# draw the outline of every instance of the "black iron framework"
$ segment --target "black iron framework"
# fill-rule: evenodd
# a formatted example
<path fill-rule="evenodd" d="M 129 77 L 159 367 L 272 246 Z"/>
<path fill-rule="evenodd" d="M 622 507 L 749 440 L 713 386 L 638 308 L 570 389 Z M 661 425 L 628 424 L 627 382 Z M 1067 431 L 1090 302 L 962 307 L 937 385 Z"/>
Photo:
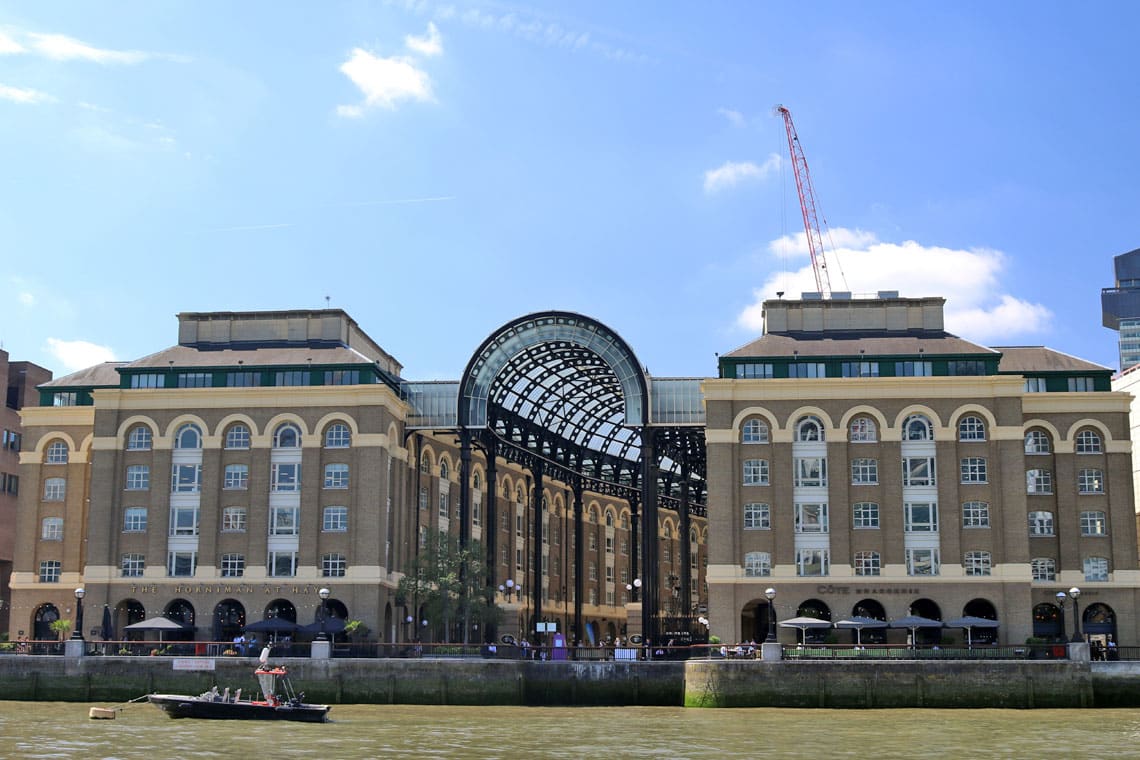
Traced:
<path fill-rule="evenodd" d="M 586 316 L 565 312 L 544 312 L 515 319 L 488 337 L 473 355 L 459 383 L 457 419 L 460 448 L 460 540 L 468 541 L 470 528 L 470 467 L 472 447 L 481 448 L 487 457 L 488 525 L 496 525 L 497 458 L 517 464 L 531 472 L 533 510 L 531 611 L 534 621 L 542 620 L 542 497 L 544 477 L 560 481 L 573 489 L 575 530 L 575 627 L 581 637 L 583 588 L 582 493 L 588 490 L 628 501 L 634 514 L 631 526 L 632 565 L 642 578 L 642 625 L 648 642 L 656 642 L 660 601 L 657 541 L 657 506 L 676 511 L 680 520 L 683 609 L 691 609 L 689 517 L 706 509 L 704 425 L 650 426 L 650 383 L 631 349 L 615 332 Z M 497 584 L 495 530 L 490 530 L 487 543 L 490 586 Z"/>

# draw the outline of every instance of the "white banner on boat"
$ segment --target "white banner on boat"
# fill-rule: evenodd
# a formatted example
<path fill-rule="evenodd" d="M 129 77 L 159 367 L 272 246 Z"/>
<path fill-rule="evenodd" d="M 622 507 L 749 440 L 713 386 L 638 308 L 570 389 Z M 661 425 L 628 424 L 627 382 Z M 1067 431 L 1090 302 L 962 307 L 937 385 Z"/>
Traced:
<path fill-rule="evenodd" d="M 212 658 L 174 658 L 172 661 L 173 670 L 180 671 L 215 671 L 215 660 Z"/>

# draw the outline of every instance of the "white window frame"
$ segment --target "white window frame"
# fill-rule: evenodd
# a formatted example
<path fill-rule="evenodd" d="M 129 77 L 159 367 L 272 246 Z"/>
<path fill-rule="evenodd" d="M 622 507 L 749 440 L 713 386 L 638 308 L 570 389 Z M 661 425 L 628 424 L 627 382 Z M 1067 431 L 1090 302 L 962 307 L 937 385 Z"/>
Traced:
<path fill-rule="evenodd" d="M 1049 495 L 1053 494 L 1053 487 L 1052 474 L 1051 470 L 1044 468 L 1032 468 L 1026 471 L 1026 492 L 1030 495 Z"/>
<path fill-rule="evenodd" d="M 223 490 L 248 490 L 249 466 L 245 464 L 230 464 L 225 466 L 224 473 Z"/>
<path fill-rule="evenodd" d="M 153 444 L 153 434 L 150 428 L 145 425 L 136 425 L 130 431 L 128 435 L 127 446 L 127 450 L 139 451 L 150 450 Z"/>
<path fill-rule="evenodd" d="M 322 513 L 322 532 L 347 532 L 348 528 L 348 509 L 346 506 L 334 505 L 324 507 Z"/>
<path fill-rule="evenodd" d="M 765 444 L 769 443 L 769 431 L 768 426 L 764 421 L 754 418 L 746 421 L 742 427 L 742 443 L 747 444 Z"/>
<path fill-rule="evenodd" d="M 267 577 L 295 577 L 297 569 L 297 558 L 298 552 L 294 550 L 272 550 L 268 552 L 267 563 Z"/>
<path fill-rule="evenodd" d="M 857 502 L 852 504 L 852 514 L 853 528 L 857 530 L 879 529 L 880 525 L 880 511 L 879 504 L 875 502 Z"/>
<path fill-rule="evenodd" d="M 349 465 L 344 463 L 330 463 L 325 466 L 324 471 L 324 489 L 347 489 L 349 486 Z"/>
<path fill-rule="evenodd" d="M 231 506 L 223 508 L 220 532 L 227 533 L 241 533 L 246 532 L 248 524 L 248 511 L 246 507 L 240 506 Z"/>
<path fill-rule="evenodd" d="M 1033 581 L 1039 581 L 1054 582 L 1056 579 L 1056 560 L 1052 558 L 1033 558 L 1031 561 L 1031 572 Z"/>
<path fill-rule="evenodd" d="M 965 457 L 960 460 L 960 484 L 983 484 L 988 483 L 988 474 L 987 459 L 984 457 Z"/>
<path fill-rule="evenodd" d="M 878 485 L 878 476 L 877 459 L 873 458 L 853 458 L 851 461 L 851 485 Z"/>
<path fill-rule="evenodd" d="M 964 556 L 963 564 L 965 575 L 971 577 L 984 576 L 988 576 L 992 575 L 992 554 L 987 551 L 967 551 Z"/>
<path fill-rule="evenodd" d="M 1052 451 L 1051 441 L 1047 433 L 1041 430 L 1030 430 L 1025 434 L 1024 449 L 1025 455 L 1037 455 L 1050 454 Z"/>
<path fill-rule="evenodd" d="M 1077 433 L 1076 444 L 1076 454 L 1099 454 L 1103 453 L 1103 445 L 1102 438 L 1099 433 L 1089 430 L 1083 430 Z"/>
<path fill-rule="evenodd" d="M 294 505 L 290 506 L 271 506 L 269 510 L 269 523 L 268 528 L 270 536 L 283 536 L 298 535 L 300 530 L 300 506 Z"/>
<path fill-rule="evenodd" d="M 768 460 L 762 459 L 745 459 L 743 465 L 743 485 L 749 486 L 762 485 L 769 485 L 769 479 L 770 477 Z"/>
<path fill-rule="evenodd" d="M 744 573 L 745 577 L 767 577 L 771 575 L 771 556 L 769 552 L 763 552 L 757 551 L 746 553 L 744 559 Z"/>
<path fill-rule="evenodd" d="M 749 530 L 771 530 L 771 516 L 770 505 L 766 503 L 746 503 L 744 506 L 744 529 Z"/>
<path fill-rule="evenodd" d="M 42 519 L 41 524 L 41 540 L 48 541 L 62 541 L 63 535 L 64 519 L 60 517 L 47 517 Z"/>
<path fill-rule="evenodd" d="M 271 492 L 297 492 L 301 490 L 301 463 L 297 462 L 290 463 L 285 462 L 281 463 L 272 463 L 271 468 Z"/>
<path fill-rule="evenodd" d="M 798 534 L 829 534 L 829 526 L 828 503 L 812 502 L 814 503 L 795 503 L 794 508 L 794 532 Z"/>
<path fill-rule="evenodd" d="M 345 555 L 341 553 L 334 552 L 321 555 L 321 573 L 322 577 L 345 577 L 347 573 L 347 559 Z"/>
<path fill-rule="evenodd" d="M 221 577 L 243 577 L 246 563 L 244 554 L 236 553 L 226 553 L 221 555 L 219 567 Z"/>
<path fill-rule="evenodd" d="M 877 423 L 871 417 L 857 417 L 851 421 L 849 429 L 849 441 L 855 443 L 877 442 Z"/>
<path fill-rule="evenodd" d="M 903 457 L 902 462 L 903 486 L 908 487 L 936 486 L 936 461 L 934 456 L 915 456 L 913 457 Z"/>
<path fill-rule="evenodd" d="M 962 527 L 965 529 L 986 529 L 991 527 L 989 503 L 981 501 L 969 501 L 962 504 Z"/>
<path fill-rule="evenodd" d="M 69 460 L 69 450 L 66 442 L 57 440 L 52 442 L 47 449 L 45 459 L 45 464 L 67 464 Z"/>
<path fill-rule="evenodd" d="M 126 469 L 126 475 L 125 490 L 130 491 L 142 491 L 149 490 L 150 469 L 148 465 L 129 465 Z"/>
<path fill-rule="evenodd" d="M 168 577 L 192 577 L 196 574 L 197 556 L 197 550 L 169 550 L 167 557 L 167 573 Z M 186 562 L 188 562 L 188 572 L 178 572 L 182 569 Z"/>
<path fill-rule="evenodd" d="M 1108 581 L 1109 577 L 1109 566 L 1108 559 L 1104 557 L 1086 557 L 1083 561 L 1084 576 L 1086 582 L 1095 582 Z"/>
<path fill-rule="evenodd" d="M 929 548 L 906 548 L 905 553 L 907 572 L 908 576 L 935 576 L 940 575 L 940 549 L 931 547 Z"/>
<path fill-rule="evenodd" d="M 1104 494 L 1104 477 L 1103 470 L 1096 468 L 1084 468 L 1078 471 L 1078 492 L 1081 494 Z"/>
<path fill-rule="evenodd" d="M 881 575 L 881 556 L 879 552 L 875 551 L 858 551 L 853 556 L 853 567 L 854 575 L 858 577 L 871 576 L 877 576 Z"/>
<path fill-rule="evenodd" d="M 939 533 L 938 516 L 938 505 L 936 501 L 916 501 L 912 502 L 904 502 L 904 533 Z M 915 512 L 926 511 L 925 519 L 915 521 Z"/>
<path fill-rule="evenodd" d="M 127 507 L 124 511 L 123 528 L 122 532 L 127 533 L 141 533 L 146 532 L 148 519 L 148 509 L 145 507 Z"/>
<path fill-rule="evenodd" d="M 200 524 L 200 505 L 177 505 L 171 504 L 170 511 L 169 536 L 199 536 Z"/>
<path fill-rule="evenodd" d="M 232 450 L 242 450 L 249 449 L 251 445 L 251 432 L 249 427 L 243 424 L 239 423 L 230 426 L 226 432 L 225 449 Z"/>
<path fill-rule="evenodd" d="M 138 553 L 123 553 L 120 559 L 120 577 L 143 577 L 145 569 L 145 555 Z"/>
<path fill-rule="evenodd" d="M 67 482 L 66 478 L 56 477 L 45 479 L 44 484 L 43 501 L 66 501 Z"/>
<path fill-rule="evenodd" d="M 1080 513 L 1079 519 L 1081 535 L 1087 537 L 1100 537 L 1108 535 L 1107 524 L 1107 516 L 1105 511 L 1099 510 L 1085 510 Z"/>
<path fill-rule="evenodd" d="M 958 439 L 962 442 L 974 442 L 986 440 L 986 429 L 984 420 L 980 417 L 976 415 L 966 415 L 959 421 L 958 430 Z"/>
<path fill-rule="evenodd" d="M 1028 527 L 1030 536 L 1055 536 L 1055 521 L 1053 512 L 1045 510 L 1036 510 L 1028 512 Z"/>
<path fill-rule="evenodd" d="M 347 424 L 341 423 L 334 423 L 326 429 L 324 440 L 324 448 L 349 448 L 351 445 L 351 431 Z"/>
<path fill-rule="evenodd" d="M 201 480 L 202 464 L 173 464 L 171 478 L 171 493 L 196 493 L 201 491 Z"/>
<path fill-rule="evenodd" d="M 827 457 L 823 456 L 816 457 L 794 457 L 794 487 L 824 487 L 828 486 L 827 471 Z"/>
<path fill-rule="evenodd" d="M 60 560 L 41 560 L 39 567 L 39 572 L 38 579 L 40 583 L 58 583 L 60 580 L 62 564 Z"/>
<path fill-rule="evenodd" d="M 830 567 L 829 550 L 825 548 L 802 548 L 796 550 L 796 572 L 798 577 L 823 577 L 828 576 Z M 818 567 L 819 572 L 807 572 Z"/>

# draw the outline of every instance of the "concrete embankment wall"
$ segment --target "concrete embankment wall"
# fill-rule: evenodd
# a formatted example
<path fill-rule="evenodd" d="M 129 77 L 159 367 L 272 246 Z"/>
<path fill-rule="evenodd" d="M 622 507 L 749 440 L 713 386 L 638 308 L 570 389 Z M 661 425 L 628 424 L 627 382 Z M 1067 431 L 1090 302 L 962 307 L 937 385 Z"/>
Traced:
<path fill-rule="evenodd" d="M 311 702 L 382 704 L 598 706 L 619 705 L 722 707 L 886 708 L 929 707 L 1063 708 L 1103 706 L 1140 707 L 1140 663 L 1092 663 L 1059 661 L 827 662 L 694 661 L 684 662 L 539 662 L 425 658 L 417 660 L 286 660 L 294 684 Z M 174 670 L 174 659 L 163 657 L 89 657 L 81 658 L 0 656 L 0 699 L 118 704 L 154 692 L 198 694 L 216 685 L 255 694 L 254 661 L 217 658 L 214 671 Z"/>
<path fill-rule="evenodd" d="M 1093 685 L 1088 662 L 1046 661 L 951 661 L 931 662 L 905 661 L 870 663 L 807 661 L 786 661 L 774 663 L 691 661 L 686 672 L 686 707 L 934 708 L 1052 708 L 1091 707 L 1094 703 Z"/>

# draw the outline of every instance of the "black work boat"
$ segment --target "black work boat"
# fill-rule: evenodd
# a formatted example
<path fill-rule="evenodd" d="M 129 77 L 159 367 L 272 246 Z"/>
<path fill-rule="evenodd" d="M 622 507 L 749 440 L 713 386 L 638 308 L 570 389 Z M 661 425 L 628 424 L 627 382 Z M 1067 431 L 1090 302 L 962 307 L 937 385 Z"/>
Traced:
<path fill-rule="evenodd" d="M 148 696 L 149 701 L 172 718 L 222 719 L 235 720 L 279 720 L 309 722 L 324 722 L 328 720 L 329 705 L 304 703 L 304 692 L 294 692 L 284 667 L 269 667 L 263 664 L 255 672 L 263 695 L 261 699 L 242 699 L 240 688 L 231 696 L 228 688 L 220 694 L 216 686 L 209 691 L 197 696 L 166 694 L 152 694 Z M 278 687 L 285 692 L 284 696 L 278 695 Z"/>

